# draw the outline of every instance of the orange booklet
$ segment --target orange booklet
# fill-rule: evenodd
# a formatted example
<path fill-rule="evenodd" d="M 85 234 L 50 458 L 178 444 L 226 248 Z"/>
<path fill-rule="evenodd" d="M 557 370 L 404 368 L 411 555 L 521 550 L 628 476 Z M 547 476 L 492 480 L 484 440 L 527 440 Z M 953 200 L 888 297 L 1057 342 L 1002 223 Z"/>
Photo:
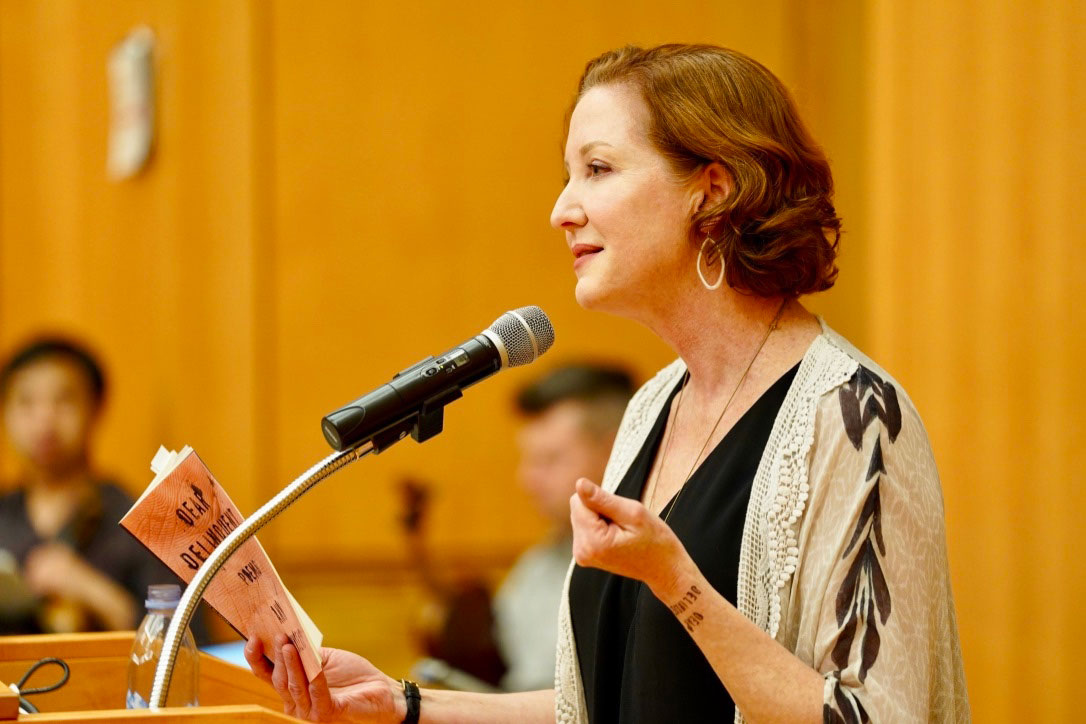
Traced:
<path fill-rule="evenodd" d="M 157 476 L 119 523 L 186 582 L 190 582 L 201 564 L 225 537 L 242 523 L 243 517 L 198 455 L 187 445 L 178 454 L 160 447 L 150 466 Z M 322 635 L 288 591 L 255 535 L 241 545 L 222 567 L 207 586 L 203 598 L 245 638 L 256 636 L 263 642 L 265 651 L 272 651 L 276 635 L 286 634 L 297 647 L 308 679 L 312 681 L 321 671 L 320 648 Z"/>

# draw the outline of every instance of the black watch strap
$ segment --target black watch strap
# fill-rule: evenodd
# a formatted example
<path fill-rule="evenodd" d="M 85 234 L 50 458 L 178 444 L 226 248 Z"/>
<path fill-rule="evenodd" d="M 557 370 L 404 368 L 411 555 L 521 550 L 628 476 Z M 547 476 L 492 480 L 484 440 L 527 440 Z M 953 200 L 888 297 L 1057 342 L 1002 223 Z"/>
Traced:
<path fill-rule="evenodd" d="M 406 715 L 402 724 L 418 724 L 420 718 L 421 704 L 421 694 L 418 685 L 414 682 L 405 679 L 401 679 L 406 703 Z"/>

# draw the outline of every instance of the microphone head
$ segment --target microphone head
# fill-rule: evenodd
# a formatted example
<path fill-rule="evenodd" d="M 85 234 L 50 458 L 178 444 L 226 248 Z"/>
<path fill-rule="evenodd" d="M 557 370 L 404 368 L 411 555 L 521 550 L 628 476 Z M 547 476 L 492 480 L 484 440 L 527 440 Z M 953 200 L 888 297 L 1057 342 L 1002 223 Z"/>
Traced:
<path fill-rule="evenodd" d="M 553 345 L 555 338 L 554 328 L 544 312 L 537 306 L 526 306 L 507 312 L 497 319 L 484 333 L 488 338 L 497 343 L 503 357 L 504 367 L 515 367 L 533 362 Z"/>

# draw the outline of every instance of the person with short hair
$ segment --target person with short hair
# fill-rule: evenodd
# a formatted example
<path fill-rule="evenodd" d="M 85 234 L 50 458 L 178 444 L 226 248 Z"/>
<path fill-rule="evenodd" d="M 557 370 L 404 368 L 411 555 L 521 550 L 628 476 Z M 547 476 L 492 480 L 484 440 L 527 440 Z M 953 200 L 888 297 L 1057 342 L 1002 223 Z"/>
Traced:
<path fill-rule="evenodd" d="M 117 524 L 133 502 L 119 486 L 96 473 L 90 455 L 92 439 L 106 399 L 106 381 L 101 366 L 90 351 L 75 341 L 60 337 L 42 337 L 20 347 L 0 369 L 0 390 L 6 434 L 21 466 L 16 489 L 0 498 L 0 566 L 6 570 L 3 598 L 7 603 L 0 602 L 0 633 L 25 633 L 133 629 L 145 611 L 143 603 L 150 583 L 177 582 L 173 574 Z"/>
<path fill-rule="evenodd" d="M 495 637 L 507 669 L 500 686 L 507 691 L 527 691 L 547 688 L 553 684 L 559 605 L 565 576 L 572 557 L 572 532 L 568 504 L 578 478 L 601 479 L 623 414 L 635 387 L 629 373 L 616 367 L 591 364 L 578 364 L 559 367 L 520 390 L 515 405 L 525 421 L 517 436 L 519 452 L 517 478 L 550 526 L 546 538 L 520 555 L 494 597 Z"/>
<path fill-rule="evenodd" d="M 961 722 L 970 717 L 947 562 L 944 513 L 938 473 L 920 416 L 900 383 L 801 305 L 800 297 L 832 286 L 841 224 L 833 205 L 830 164 L 808 132 L 787 89 L 768 69 L 741 53 L 712 45 L 670 45 L 612 50 L 588 62 L 568 118 L 564 160 L 568 176 L 550 217 L 572 256 L 579 305 L 641 322 L 674 350 L 678 358 L 646 383 L 630 401 L 601 481 L 580 480 L 570 500 L 574 558 L 561 602 L 555 688 L 529 693 L 490 695 L 425 690 L 390 679 L 357 655 L 325 648 L 326 675 L 307 685 L 295 649 L 284 641 L 266 662 L 251 641 L 246 657 L 257 675 L 273 683 L 289 714 L 320 720 L 597 724 L 663 722 Z"/>

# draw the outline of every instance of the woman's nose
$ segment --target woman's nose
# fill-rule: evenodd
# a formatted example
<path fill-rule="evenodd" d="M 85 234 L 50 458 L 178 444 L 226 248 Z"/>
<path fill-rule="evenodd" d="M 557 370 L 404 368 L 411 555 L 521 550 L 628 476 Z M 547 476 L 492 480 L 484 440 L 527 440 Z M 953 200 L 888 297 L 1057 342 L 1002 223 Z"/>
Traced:
<path fill-rule="evenodd" d="M 576 226 L 582 226 L 587 221 L 583 208 L 575 196 L 572 183 L 567 183 L 557 199 L 550 215 L 550 224 L 556 229 L 561 230 L 569 225 Z"/>

